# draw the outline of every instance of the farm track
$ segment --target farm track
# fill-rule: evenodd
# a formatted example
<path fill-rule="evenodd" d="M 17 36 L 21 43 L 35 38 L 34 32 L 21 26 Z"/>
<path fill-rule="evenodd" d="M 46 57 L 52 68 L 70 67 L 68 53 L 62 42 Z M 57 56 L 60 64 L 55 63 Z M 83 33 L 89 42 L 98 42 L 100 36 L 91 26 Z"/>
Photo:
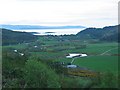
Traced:
<path fill-rule="evenodd" d="M 99 55 L 103 55 L 107 53 L 108 53 L 108 52 L 118 48 L 117 46 L 117 48 L 113 48 L 106 51 Z"/>
<path fill-rule="evenodd" d="M 73 58 L 71 62 L 71 64 L 74 62 L 75 58 Z"/>

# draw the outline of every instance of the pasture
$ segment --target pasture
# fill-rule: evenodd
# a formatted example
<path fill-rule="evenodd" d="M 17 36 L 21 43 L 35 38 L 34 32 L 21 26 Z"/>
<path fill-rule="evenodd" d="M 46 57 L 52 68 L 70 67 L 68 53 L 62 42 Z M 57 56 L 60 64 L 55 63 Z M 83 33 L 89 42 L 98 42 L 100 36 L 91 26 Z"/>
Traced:
<path fill-rule="evenodd" d="M 79 66 L 86 67 L 93 70 L 103 72 L 108 72 L 108 71 L 116 73 L 118 72 L 118 48 L 115 48 L 119 46 L 118 45 L 117 43 L 103 43 L 101 44 L 90 44 L 86 47 L 88 48 L 83 49 L 79 49 L 69 50 L 64 51 L 64 53 L 85 53 L 89 55 L 86 57 L 79 58 L 75 58 L 75 61 L 72 63 Z M 65 59 L 59 59 L 59 61 L 66 62 L 66 63 L 71 62 L 72 59 L 68 59 L 64 58 Z M 107 52 L 106 51 L 111 50 L 109 49 L 113 49 L 111 51 Z M 104 53 L 105 51 L 106 53 Z M 104 55 L 101 55 L 102 54 Z"/>
<path fill-rule="evenodd" d="M 46 45 L 48 45 L 48 43 L 49 42 L 51 46 L 49 49 L 49 46 L 45 52 L 33 52 L 31 53 L 36 54 L 40 56 L 42 60 L 43 59 L 54 60 L 54 61 L 65 62 L 66 64 L 70 62 L 71 62 L 72 59 L 67 59 L 66 56 L 67 54 L 72 53 L 85 53 L 89 56 L 81 58 L 76 58 L 74 62 L 73 63 L 73 64 L 84 67 L 97 71 L 103 72 L 107 72 L 109 71 L 115 73 L 117 73 L 118 69 L 118 55 L 119 57 L 118 50 L 118 43 L 105 43 L 107 42 L 102 43 L 98 43 L 92 44 L 88 43 L 86 44 L 86 48 L 82 48 L 78 49 L 75 48 L 77 44 L 78 45 L 82 43 L 78 42 L 71 42 L 72 43 L 68 42 L 62 43 L 62 46 L 60 42 L 56 41 L 57 42 L 53 41 L 48 41 L 48 42 L 46 40 Z M 59 51 L 60 49 L 64 48 L 63 50 Z M 57 47 L 58 49 L 58 50 L 56 49 Z M 53 46 L 56 45 L 55 47 Z M 74 45 L 72 44 L 74 43 Z"/>
<path fill-rule="evenodd" d="M 117 73 L 118 69 L 118 59 L 119 55 L 118 50 L 118 43 L 112 42 L 111 43 L 105 42 L 94 43 L 90 43 L 86 41 L 87 42 L 82 42 L 79 40 L 73 40 L 71 41 L 67 39 L 68 40 L 61 41 L 60 38 L 56 37 L 48 36 L 50 37 L 41 37 L 35 42 L 29 43 L 29 45 L 25 44 L 26 43 L 21 44 L 8 46 L 4 46 L 4 48 L 8 48 L 11 47 L 17 49 L 23 49 L 27 52 L 31 53 L 31 55 L 35 56 L 35 55 L 39 57 L 42 60 L 51 60 L 55 62 L 65 62 L 66 64 L 71 62 L 72 59 L 67 59 L 66 56 L 67 54 L 72 53 L 84 53 L 88 55 L 87 57 L 79 58 L 75 58 L 75 61 L 72 63 L 79 66 L 88 68 L 92 70 L 103 72 L 107 72 L 108 71 L 112 72 Z M 34 45 L 37 45 L 39 47 L 36 52 L 34 47 Z M 43 48 L 41 49 L 39 48 Z"/>
<path fill-rule="evenodd" d="M 118 43 L 114 42 L 108 43 L 110 42 L 103 42 L 91 43 L 88 41 L 75 40 L 65 39 L 60 39 L 64 37 L 43 36 L 45 37 L 40 37 L 37 41 L 33 42 L 17 44 L 15 45 L 3 46 L 0 50 L 3 49 L 3 54 L 2 52 L 3 58 L 3 75 L 3 79 L 4 81 L 8 81 L 7 84 L 5 82 L 4 87 L 8 84 L 10 87 L 12 82 L 13 84 L 11 85 L 16 85 L 16 82 L 14 78 L 14 76 L 18 80 L 17 82 L 20 83 L 26 75 L 23 74 L 25 73 L 29 76 L 28 79 L 29 81 L 32 77 L 31 83 L 34 79 L 37 83 L 40 82 L 36 80 L 40 80 L 35 76 L 40 76 L 40 78 L 44 75 L 42 74 L 49 72 L 51 68 L 51 71 L 52 69 L 54 73 L 50 73 L 50 77 L 55 75 L 58 76 L 62 87 L 66 87 L 65 84 L 69 87 L 73 85 L 74 87 L 78 87 L 76 85 L 80 86 L 81 87 L 89 87 L 89 85 L 93 85 L 90 87 L 117 87 L 118 65 L 118 58 L 120 54 L 119 55 L 118 48 Z M 71 58 L 66 58 L 66 56 L 70 53 L 83 53 L 88 55 L 85 57 L 80 57 L 74 58 L 73 64 L 78 66 L 80 67 L 74 68 L 63 68 L 66 67 L 73 59 Z M 42 80 L 42 84 L 43 82 L 49 76 L 45 76 L 45 79 Z M 10 78 L 6 78 L 8 77 L 13 78 L 11 82 L 9 83 Z M 23 56 L 19 55 L 19 53 L 23 53 L 24 55 Z M 30 74 L 25 71 L 26 70 L 27 70 L 31 72 Z M 98 71 L 99 72 L 101 73 L 99 75 Z M 17 52 L 14 51 L 17 50 Z M 111 85 L 108 84 L 110 83 Z"/>

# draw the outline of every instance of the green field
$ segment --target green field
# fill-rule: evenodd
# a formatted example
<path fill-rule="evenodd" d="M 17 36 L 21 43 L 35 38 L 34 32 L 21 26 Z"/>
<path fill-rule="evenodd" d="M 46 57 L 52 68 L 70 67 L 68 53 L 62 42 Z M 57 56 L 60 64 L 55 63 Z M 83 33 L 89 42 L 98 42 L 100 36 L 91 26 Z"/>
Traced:
<path fill-rule="evenodd" d="M 72 53 L 85 53 L 89 56 L 81 58 L 76 58 L 73 64 L 84 67 L 97 71 L 104 72 L 110 71 L 111 72 L 117 72 L 118 70 L 118 56 L 119 58 L 118 51 L 118 43 L 113 42 L 111 43 L 104 42 L 100 43 L 90 44 L 92 43 L 81 43 L 80 41 L 74 42 L 75 41 L 69 42 L 71 41 L 65 41 L 61 42 L 54 38 L 41 37 L 39 40 L 42 43 L 44 43 L 44 45 L 40 45 L 42 49 L 43 48 L 47 48 L 43 51 L 38 49 L 38 51 L 34 51 L 35 50 L 34 49 L 32 46 L 36 45 L 39 46 L 39 44 L 33 43 L 31 43 L 31 47 L 26 45 L 27 44 L 23 44 L 8 46 L 4 46 L 7 48 L 11 47 L 16 49 L 20 49 L 31 48 L 33 51 L 28 51 L 29 52 L 33 55 L 35 55 L 39 56 L 40 59 L 45 60 L 50 60 L 68 63 L 71 62 L 72 59 L 67 59 L 66 56 L 67 54 Z M 86 45 L 86 48 L 78 48 L 76 49 L 75 47 L 80 45 Z"/>
<path fill-rule="evenodd" d="M 88 45 L 89 46 L 85 49 L 73 50 L 67 50 L 66 52 L 70 53 L 69 52 L 73 53 L 72 52 L 82 53 L 86 53 L 89 55 L 86 57 L 78 58 L 74 59 L 76 60 L 72 63 L 79 66 L 86 67 L 93 70 L 98 71 L 106 72 L 104 71 L 117 72 L 118 70 L 118 56 L 114 56 L 114 54 L 118 54 L 118 49 L 114 49 L 108 52 L 103 55 L 99 55 L 101 54 L 108 50 L 113 49 L 111 48 L 115 48 L 117 47 L 117 43 L 107 43 L 103 44 L 96 44 L 90 45 L 92 44 Z M 65 62 L 63 61 L 68 62 L 69 62 L 73 59 L 60 59 L 60 61 Z"/>
<path fill-rule="evenodd" d="M 88 41 L 85 42 L 80 40 L 67 40 L 69 39 L 63 40 L 61 41 L 59 37 L 45 36 L 44 37 L 40 37 L 37 41 L 28 43 L 17 44 L 15 45 L 3 46 L 3 59 L 4 57 L 3 64 L 3 73 L 5 77 L 4 81 L 7 80 L 7 82 L 8 86 L 4 85 L 6 87 L 10 86 L 12 87 L 16 87 L 11 85 L 15 85 L 16 81 L 13 80 L 17 80 L 13 78 L 16 77 L 19 83 L 21 81 L 24 76 L 21 75 L 24 74 L 22 70 L 24 69 L 26 70 L 25 66 L 30 67 L 26 69 L 32 71 L 39 69 L 36 73 L 38 73 L 39 74 L 34 74 L 33 71 L 28 79 L 29 81 L 32 77 L 33 79 L 31 82 L 34 80 L 38 83 L 36 80 L 40 80 L 34 75 L 42 75 L 40 71 L 41 71 L 45 72 L 45 71 L 49 72 L 50 71 L 45 68 L 51 69 L 49 67 L 59 76 L 59 79 L 61 83 L 61 86 L 65 87 L 67 87 L 62 84 L 65 82 L 68 88 L 69 87 L 71 86 L 71 83 L 74 84 L 74 82 L 77 82 L 78 86 L 74 85 L 76 87 L 85 87 L 89 86 L 89 84 L 93 83 L 93 86 L 97 86 L 91 78 L 84 77 L 79 76 L 75 78 L 67 76 L 66 77 L 66 72 L 62 72 L 66 70 L 67 69 L 59 67 L 62 65 L 60 64 L 55 64 L 58 63 L 64 62 L 64 65 L 62 66 L 65 66 L 72 61 L 72 58 L 66 58 L 66 54 L 67 55 L 70 53 L 84 53 L 88 55 L 89 56 L 83 57 L 75 58 L 73 63 L 72 64 L 85 68 L 89 69 L 87 70 L 103 73 L 101 74 L 105 73 L 101 78 L 100 76 L 101 83 L 94 78 L 95 80 L 98 84 L 99 82 L 98 87 L 102 87 L 103 86 L 108 87 L 117 87 L 116 81 L 118 73 L 118 58 L 120 55 L 118 51 L 118 43 L 114 42 L 103 42 L 91 43 Z M 107 83 L 111 81 L 111 78 L 115 78 L 113 79 L 112 80 L 112 86 Z M 20 56 L 19 52 L 20 53 L 24 53 L 24 56 Z M 14 52 L 15 49 L 19 51 L 18 52 Z M 44 70 L 38 68 L 41 67 L 45 69 Z M 40 63 L 36 62 L 36 60 L 40 61 Z M 12 82 L 10 78 L 7 77 L 11 77 L 13 81 Z M 35 69 L 31 68 L 32 66 L 37 69 Z M 27 62 L 28 64 L 28 65 L 26 64 Z M 30 75 L 28 74 L 27 74 L 28 76 Z M 105 78 L 108 77 L 108 79 Z M 42 83 L 44 81 L 43 79 Z M 103 85 L 101 86 L 99 86 L 99 85 Z M 84 86 L 79 86 L 82 85 Z"/>
<path fill-rule="evenodd" d="M 117 72 L 118 68 L 118 58 L 114 56 L 91 56 L 89 57 L 88 55 L 88 57 L 76 59 L 74 63 L 75 64 L 80 66 L 87 67 L 93 70 L 100 71 L 105 72 L 103 71 Z"/>

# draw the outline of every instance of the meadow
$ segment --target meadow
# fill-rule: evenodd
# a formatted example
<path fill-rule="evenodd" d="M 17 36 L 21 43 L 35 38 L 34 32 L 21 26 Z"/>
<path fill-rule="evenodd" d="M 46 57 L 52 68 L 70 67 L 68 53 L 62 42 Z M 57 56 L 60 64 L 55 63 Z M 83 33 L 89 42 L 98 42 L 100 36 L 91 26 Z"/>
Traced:
<path fill-rule="evenodd" d="M 51 67 L 57 74 L 60 77 L 61 87 L 69 87 L 71 86 L 71 82 L 73 84 L 75 80 L 78 83 L 78 86 L 76 86 L 77 84 L 74 84 L 73 88 L 74 87 L 88 87 L 90 83 L 91 87 L 95 86 L 94 85 L 98 87 L 118 87 L 116 86 L 117 84 L 116 79 L 113 79 L 112 84 L 113 85 L 109 85 L 108 83 L 111 79 L 109 78 L 116 78 L 116 77 L 118 74 L 118 60 L 119 56 L 118 47 L 119 47 L 117 42 L 98 42 L 86 40 L 85 41 L 77 39 L 70 39 L 70 37 L 68 36 L 64 37 L 60 36 L 40 36 L 38 40 L 34 42 L 24 43 L 13 45 L 3 46 L 3 58 L 4 58 L 3 62 L 4 64 L 3 65 L 4 71 L 3 71 L 5 78 L 10 74 L 5 74 L 9 71 L 13 72 L 13 70 L 16 70 L 16 76 L 21 77 L 21 73 L 20 75 L 19 71 L 20 73 L 27 64 L 27 69 L 31 71 L 31 70 L 35 71 L 30 67 L 38 68 L 38 70 L 40 66 L 42 69 L 42 64 L 47 64 L 48 65 L 47 67 Z M 85 57 L 81 57 L 75 58 L 74 62 L 71 64 L 81 67 L 86 68 L 92 71 L 102 73 L 111 73 L 109 74 L 105 74 L 104 78 L 103 76 L 99 77 L 101 80 L 102 81 L 97 81 L 96 78 L 94 80 L 90 78 L 87 78 L 79 76 L 80 74 L 76 77 L 66 76 L 66 68 L 65 70 L 62 66 L 61 68 L 61 63 L 65 63 L 64 64 L 63 66 L 67 66 L 72 60 L 72 58 L 66 58 L 66 54 L 67 55 L 70 53 L 83 53 L 88 55 Z M 24 56 L 17 55 L 20 54 L 13 51 L 15 50 L 18 50 L 18 52 L 23 53 L 24 53 Z M 33 80 L 36 78 L 33 74 L 32 72 L 31 75 L 26 78 L 33 78 Z M 43 62 L 38 64 L 37 63 L 35 60 L 37 60 L 41 62 Z M 6 87 L 11 86 L 9 82 L 8 81 L 8 86 L 3 86 Z M 48 72 L 48 71 L 45 65 L 43 68 L 46 68 L 45 70 Z M 66 82 L 66 86 L 63 83 L 62 85 L 63 81 Z M 39 71 L 35 73 L 38 74 L 36 73 L 40 73 Z M 38 83 L 37 80 L 34 82 Z M 13 77 L 13 74 L 10 75 Z M 109 77 L 107 80 L 106 77 Z M 13 81 L 15 84 L 16 82 L 15 80 L 15 82 Z M 50 73 L 54 72 L 50 70 L 52 72 Z M 31 77 L 32 75 L 34 76 L 32 77 Z M 31 80 L 30 84 L 32 82 Z M 19 78 L 18 81 L 19 83 Z M 83 86 L 86 85 L 88 86 Z M 64 75 L 65 73 L 65 77 Z"/>
<path fill-rule="evenodd" d="M 66 56 L 67 54 L 72 53 L 84 53 L 88 55 L 87 57 L 80 58 L 76 58 L 73 64 L 80 66 L 89 68 L 96 71 L 102 71 L 102 72 L 106 71 L 117 72 L 118 70 L 118 59 L 119 55 L 118 50 L 118 43 L 114 42 L 107 42 L 91 43 L 87 41 L 81 43 L 81 41 L 80 40 L 76 41 L 75 40 L 69 41 L 71 40 L 60 41 L 57 36 L 57 38 L 55 37 L 50 36 L 48 37 L 41 37 L 35 42 L 29 43 L 29 45 L 27 44 L 21 44 L 17 45 L 5 46 L 5 48 L 11 48 L 9 47 L 16 49 L 24 49 L 29 48 L 28 51 L 29 52 L 33 55 L 39 56 L 41 58 L 39 59 L 47 60 L 51 60 L 59 62 L 63 62 L 67 63 L 71 62 L 72 59 L 67 59 Z M 34 48 L 35 45 L 38 46 L 37 49 L 38 47 L 37 51 L 33 50 L 37 48 Z M 86 47 L 82 47 L 81 45 L 83 45 Z M 44 50 L 40 49 L 38 48 L 44 48 L 42 49 Z M 79 46 L 81 46 L 81 47 L 77 47 Z M 30 52 L 29 50 L 30 48 Z M 107 51 L 109 52 L 106 52 Z"/>

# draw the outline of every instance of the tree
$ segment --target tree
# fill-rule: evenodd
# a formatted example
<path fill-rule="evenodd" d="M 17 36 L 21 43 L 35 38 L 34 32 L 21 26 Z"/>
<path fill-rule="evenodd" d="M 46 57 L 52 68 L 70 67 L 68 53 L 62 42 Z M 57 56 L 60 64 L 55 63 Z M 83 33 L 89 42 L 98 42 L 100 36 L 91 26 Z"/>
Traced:
<path fill-rule="evenodd" d="M 48 67 L 44 64 L 39 61 L 35 60 L 31 60 L 31 59 L 27 61 L 25 66 L 24 73 L 24 77 L 25 83 L 24 88 L 56 88 L 60 87 L 59 81 L 59 77 L 57 75 L 52 69 L 48 69 Z"/>

